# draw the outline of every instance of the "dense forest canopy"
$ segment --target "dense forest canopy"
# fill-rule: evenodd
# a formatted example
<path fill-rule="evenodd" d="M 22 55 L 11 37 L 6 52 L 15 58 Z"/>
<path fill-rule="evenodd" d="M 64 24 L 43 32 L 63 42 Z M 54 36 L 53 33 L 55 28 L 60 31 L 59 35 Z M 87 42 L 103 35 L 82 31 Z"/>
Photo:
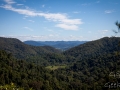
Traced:
<path fill-rule="evenodd" d="M 16 39 L 10 38 L 6 38 L 0 37 L 0 85 L 1 85 L 0 89 L 3 89 L 8 88 L 12 90 L 14 88 L 22 90 L 30 90 L 28 89 L 35 90 L 103 90 L 103 89 L 107 90 L 111 89 L 115 90 L 119 90 L 120 76 L 119 78 L 120 72 L 120 38 L 118 37 L 109 37 L 111 38 L 105 37 L 94 41 L 88 42 L 70 49 L 66 51 L 62 52 L 49 46 L 33 46 L 27 45 L 20 41 Z"/>

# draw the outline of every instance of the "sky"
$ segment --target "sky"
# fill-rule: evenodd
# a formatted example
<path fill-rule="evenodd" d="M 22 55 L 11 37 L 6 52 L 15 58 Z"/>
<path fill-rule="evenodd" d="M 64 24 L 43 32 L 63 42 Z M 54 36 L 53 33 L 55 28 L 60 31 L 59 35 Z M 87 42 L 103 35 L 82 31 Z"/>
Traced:
<path fill-rule="evenodd" d="M 87 41 L 85 40 L 90 41 L 98 39 L 105 37 L 110 37 L 115 35 L 113 31 L 114 30 L 118 30 L 117 26 L 115 24 L 116 21 L 120 22 L 120 0 L 0 0 L 0 37 L 7 37 L 16 38 L 22 41 L 30 40 L 41 41 Z M 120 36 L 118 33 L 116 37 Z"/>

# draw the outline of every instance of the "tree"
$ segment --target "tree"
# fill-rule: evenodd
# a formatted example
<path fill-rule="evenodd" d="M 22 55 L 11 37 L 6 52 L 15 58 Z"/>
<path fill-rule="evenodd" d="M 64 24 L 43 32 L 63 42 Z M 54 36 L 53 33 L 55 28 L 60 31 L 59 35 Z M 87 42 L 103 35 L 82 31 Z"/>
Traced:
<path fill-rule="evenodd" d="M 112 31 L 115 33 L 115 37 L 120 31 L 120 23 L 118 21 L 114 24 L 118 27 L 118 31 L 114 30 Z"/>

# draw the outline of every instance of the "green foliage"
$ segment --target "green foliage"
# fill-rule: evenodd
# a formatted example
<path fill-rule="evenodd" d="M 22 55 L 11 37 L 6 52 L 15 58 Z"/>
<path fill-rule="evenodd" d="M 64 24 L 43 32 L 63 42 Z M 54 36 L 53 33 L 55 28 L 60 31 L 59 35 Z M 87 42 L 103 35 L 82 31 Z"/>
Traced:
<path fill-rule="evenodd" d="M 80 61 L 85 59 L 96 58 L 99 56 L 101 57 L 102 56 L 106 56 L 106 54 L 108 54 L 112 52 L 116 52 L 117 50 L 117 53 L 120 49 L 118 46 L 119 41 L 120 43 L 120 38 L 118 37 L 119 38 L 113 37 L 110 38 L 106 37 L 104 38 L 103 38 L 99 40 L 92 41 L 81 45 L 79 46 L 77 46 L 64 52 L 64 55 L 69 55 L 67 56 L 75 57 L 77 61 Z"/>
<path fill-rule="evenodd" d="M 28 58 L 32 56 L 37 56 L 46 54 L 51 53 L 59 53 L 60 51 L 56 49 L 55 49 L 52 47 L 48 46 L 44 46 L 38 47 L 27 45 L 17 39 L 11 38 L 6 38 L 0 37 L 0 50 L 4 50 L 13 54 L 15 57 L 20 59 L 24 59 Z"/>
<path fill-rule="evenodd" d="M 51 70 L 55 70 L 61 68 L 65 68 L 67 66 L 63 65 L 65 66 L 61 65 L 63 66 L 47 66 L 46 68 Z"/>
<path fill-rule="evenodd" d="M 24 90 L 24 88 L 18 87 L 13 84 L 15 83 L 11 83 L 10 85 L 7 84 L 3 86 L 0 86 L 0 90 Z M 32 88 L 28 89 L 31 90 L 32 90 Z"/>
<path fill-rule="evenodd" d="M 6 41 L 1 40 L 0 48 L 4 50 L 0 50 L 0 89 L 4 89 L 7 88 L 10 90 L 14 88 L 18 88 L 21 90 L 73 90 L 104 90 L 102 89 L 108 90 L 109 88 L 104 86 L 106 83 L 111 82 L 113 83 L 120 82 L 120 78 L 118 77 L 120 68 L 120 48 L 118 44 L 120 42 L 120 38 L 115 38 L 117 37 L 108 38 L 106 37 L 99 40 L 89 42 L 85 44 L 76 47 L 62 53 L 58 52 L 55 52 L 52 48 L 48 47 L 33 47 L 23 44 L 17 40 L 16 39 L 12 40 L 3 39 Z M 19 55 L 25 57 L 27 57 L 25 61 L 19 58 Z M 117 90 L 118 89 L 119 90 L 119 88 L 115 89 Z M 113 74 L 110 73 L 113 72 Z M 12 53 L 7 53 L 10 52 Z"/>

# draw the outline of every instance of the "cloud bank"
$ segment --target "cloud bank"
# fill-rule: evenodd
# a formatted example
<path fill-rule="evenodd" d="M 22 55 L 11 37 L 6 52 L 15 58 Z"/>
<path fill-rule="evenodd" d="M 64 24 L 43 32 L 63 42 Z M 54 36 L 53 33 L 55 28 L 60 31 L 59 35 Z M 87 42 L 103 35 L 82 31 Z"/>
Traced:
<path fill-rule="evenodd" d="M 81 21 L 81 19 L 70 19 L 66 14 L 58 13 L 46 13 L 32 10 L 26 9 L 17 8 L 13 7 L 13 4 L 17 4 L 16 5 L 18 4 L 12 0 L 3 0 L 7 3 L 4 5 L 0 6 L 2 8 L 7 9 L 5 10 L 10 10 L 14 12 L 28 16 L 37 17 L 35 16 L 43 17 L 47 20 L 52 21 L 58 23 L 54 26 L 57 27 L 67 30 L 78 30 L 79 28 L 78 24 L 79 25 L 80 25 L 84 22 Z"/>
<path fill-rule="evenodd" d="M 65 41 L 69 41 L 80 40 L 80 41 L 84 39 L 84 37 L 82 36 L 75 36 L 73 35 L 65 36 L 61 38 L 61 36 L 53 34 L 48 34 L 50 35 L 38 35 L 40 36 L 34 35 L 15 35 L 17 36 L 13 35 L 6 35 L 8 36 L 4 35 L 0 35 L 0 37 L 14 38 L 16 38 L 22 41 L 30 40 L 39 41 L 61 41 L 61 40 Z M 86 38 L 85 40 L 87 40 Z"/>

